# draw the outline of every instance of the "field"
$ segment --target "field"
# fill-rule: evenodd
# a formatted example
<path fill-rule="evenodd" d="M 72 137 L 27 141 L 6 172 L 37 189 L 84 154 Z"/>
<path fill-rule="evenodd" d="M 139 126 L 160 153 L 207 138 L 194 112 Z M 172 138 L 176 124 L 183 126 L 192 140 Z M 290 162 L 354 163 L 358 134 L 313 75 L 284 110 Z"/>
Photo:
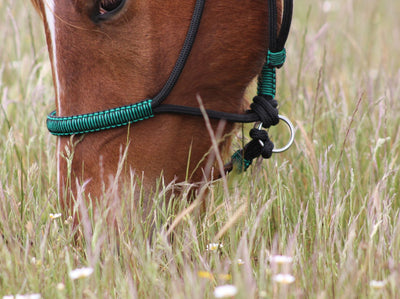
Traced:
<path fill-rule="evenodd" d="M 160 185 L 159 193 L 154 196 L 151 213 L 145 220 L 133 206 L 133 193 L 128 190 L 117 211 L 104 210 L 93 214 L 90 206 L 80 228 L 82 238 L 74 242 L 72 225 L 66 215 L 57 216 L 60 211 L 57 195 L 55 149 L 56 139 L 47 132 L 44 118 L 54 107 L 51 73 L 41 22 L 28 0 L 1 0 L 0 8 L 0 296 L 23 294 L 38 294 L 45 298 L 214 298 L 215 287 L 223 285 L 234 285 L 238 291 L 234 298 L 400 298 L 398 287 L 400 283 L 400 66 L 400 2 L 387 0 L 296 1 L 292 30 L 287 45 L 288 58 L 283 69 L 278 71 L 278 97 L 282 113 L 292 119 L 296 127 L 295 145 L 288 151 L 252 166 L 244 175 L 207 185 L 205 215 L 198 217 L 198 207 L 190 205 L 183 195 L 168 206 L 162 203 L 169 186 Z M 104 219 L 110 212 L 117 213 L 120 230 L 118 234 L 107 226 Z M 76 279 L 70 276 L 72 270 L 88 266 L 93 272 Z M 284 144 L 286 135 L 274 137 L 277 144 Z M 168 223 L 174 223 L 174 231 L 169 230 Z M 277 135 L 277 129 L 271 129 L 271 136 Z M 181 212 L 179 218 L 172 211 Z"/>

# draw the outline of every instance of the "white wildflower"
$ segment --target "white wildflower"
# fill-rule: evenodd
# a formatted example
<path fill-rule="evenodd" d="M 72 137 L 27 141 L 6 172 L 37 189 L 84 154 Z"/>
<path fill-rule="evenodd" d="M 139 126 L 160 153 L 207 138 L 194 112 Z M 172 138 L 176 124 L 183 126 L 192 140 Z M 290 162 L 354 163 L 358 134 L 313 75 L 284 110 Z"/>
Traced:
<path fill-rule="evenodd" d="M 388 282 L 384 281 L 371 280 L 369 284 L 371 288 L 376 289 L 381 289 L 385 287 L 387 283 Z"/>
<path fill-rule="evenodd" d="M 235 296 L 238 292 L 236 286 L 232 285 L 223 285 L 215 288 L 214 293 L 215 298 L 226 298 Z"/>
<path fill-rule="evenodd" d="M 237 259 L 237 263 L 238 265 L 242 265 L 246 263 L 241 259 L 239 259 L 241 258 Z"/>
<path fill-rule="evenodd" d="M 273 255 L 269 257 L 270 264 L 271 263 L 280 264 L 288 264 L 292 263 L 293 259 L 292 257 L 283 255 Z"/>
<path fill-rule="evenodd" d="M 295 281 L 295 277 L 289 274 L 276 274 L 278 275 L 274 275 L 272 278 L 275 282 L 283 284 L 290 284 L 294 282 Z"/>
<path fill-rule="evenodd" d="M 206 248 L 207 251 L 216 251 L 224 246 L 223 245 L 222 243 L 211 243 L 207 245 Z"/>
<path fill-rule="evenodd" d="M 50 213 L 49 215 L 50 219 L 54 220 L 55 219 L 59 218 L 63 215 L 60 213 L 55 213 L 57 214 Z"/>
<path fill-rule="evenodd" d="M 65 289 L 65 285 L 62 283 L 58 283 L 56 287 L 57 289 L 57 290 L 61 291 Z"/>
<path fill-rule="evenodd" d="M 18 294 L 14 296 L 12 295 L 7 295 L 2 297 L 2 299 L 40 299 L 42 298 L 40 294 L 28 294 L 22 295 Z"/>
<path fill-rule="evenodd" d="M 17 295 L 16 294 L 15 299 L 40 299 L 42 298 L 40 294 L 28 294 L 26 295 Z"/>
<path fill-rule="evenodd" d="M 266 298 L 268 295 L 266 291 L 261 291 L 260 290 L 259 297 L 264 298 Z"/>
<path fill-rule="evenodd" d="M 84 278 L 90 276 L 93 272 L 93 268 L 85 267 L 81 268 L 78 268 L 73 270 L 69 272 L 69 277 L 73 280 L 81 278 Z"/>
<path fill-rule="evenodd" d="M 240 258 L 239 258 L 236 260 L 228 262 L 231 264 L 235 264 L 240 266 L 245 264 L 244 260 L 243 260 Z"/>

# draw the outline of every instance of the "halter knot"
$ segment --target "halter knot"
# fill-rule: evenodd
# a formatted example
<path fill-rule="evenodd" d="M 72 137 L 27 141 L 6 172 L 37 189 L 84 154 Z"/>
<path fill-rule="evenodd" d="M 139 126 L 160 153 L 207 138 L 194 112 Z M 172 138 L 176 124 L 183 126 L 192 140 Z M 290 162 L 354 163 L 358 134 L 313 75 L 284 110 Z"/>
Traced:
<path fill-rule="evenodd" d="M 261 155 L 263 158 L 268 159 L 272 156 L 272 152 L 274 147 L 274 145 L 270 139 L 269 138 L 268 134 L 265 130 L 261 130 L 253 128 L 250 132 L 250 136 L 253 140 L 245 147 L 245 158 L 248 154 L 248 156 L 253 156 L 253 159 Z M 260 144 L 262 143 L 263 145 Z"/>
<path fill-rule="evenodd" d="M 246 171 L 249 166 L 251 165 L 253 160 L 258 157 L 261 156 L 266 159 L 268 159 L 272 156 L 274 145 L 270 139 L 266 131 L 254 128 L 250 132 L 251 141 L 245 145 L 245 147 L 241 150 L 236 151 L 232 157 L 231 162 L 226 165 L 226 171 L 232 171 L 234 165 L 237 169 L 240 172 Z"/>
<path fill-rule="evenodd" d="M 278 102 L 274 99 L 271 98 L 267 96 L 256 96 L 253 98 L 253 102 L 250 106 L 253 111 L 259 116 L 259 118 L 262 123 L 264 128 L 268 128 L 271 126 L 277 125 L 279 122 L 279 112 L 277 108 L 278 106 Z"/>

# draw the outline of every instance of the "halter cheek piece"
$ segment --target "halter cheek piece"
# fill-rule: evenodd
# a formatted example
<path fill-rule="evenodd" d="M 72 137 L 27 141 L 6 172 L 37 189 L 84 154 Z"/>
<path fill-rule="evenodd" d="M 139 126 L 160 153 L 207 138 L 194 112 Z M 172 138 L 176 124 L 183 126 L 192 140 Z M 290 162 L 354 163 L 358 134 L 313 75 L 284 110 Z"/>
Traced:
<path fill-rule="evenodd" d="M 285 45 L 290 28 L 293 8 L 293 0 L 284 0 L 284 7 L 282 23 L 278 34 L 278 28 L 276 0 L 268 0 L 269 20 L 269 48 L 264 66 L 258 78 L 258 91 L 248 111 L 244 114 L 236 114 L 210 110 L 206 110 L 209 118 L 226 120 L 231 122 L 248 123 L 255 122 L 259 124 L 249 132 L 252 139 L 242 150 L 238 150 L 232 157 L 231 161 L 226 167 L 226 171 L 231 171 L 234 165 L 240 171 L 245 171 L 256 157 L 270 158 L 272 153 L 282 152 L 288 149 L 294 140 L 294 129 L 292 123 L 285 117 L 278 114 L 278 104 L 275 99 L 276 87 L 276 68 L 280 68 L 284 63 L 286 56 Z M 93 113 L 64 117 L 57 116 L 55 111 L 48 115 L 47 126 L 51 134 L 61 136 L 89 133 L 118 127 L 150 118 L 157 114 L 166 113 L 184 114 L 195 116 L 203 116 L 199 108 L 174 105 L 162 104 L 174 87 L 183 70 L 194 43 L 201 20 L 204 6 L 206 0 L 197 0 L 188 32 L 176 63 L 167 81 L 159 93 L 152 99 L 147 99 L 138 103 Z M 288 144 L 282 148 L 274 150 L 274 146 L 267 133 L 262 127 L 266 128 L 278 124 L 279 120 L 283 120 L 289 127 L 291 136 Z"/>

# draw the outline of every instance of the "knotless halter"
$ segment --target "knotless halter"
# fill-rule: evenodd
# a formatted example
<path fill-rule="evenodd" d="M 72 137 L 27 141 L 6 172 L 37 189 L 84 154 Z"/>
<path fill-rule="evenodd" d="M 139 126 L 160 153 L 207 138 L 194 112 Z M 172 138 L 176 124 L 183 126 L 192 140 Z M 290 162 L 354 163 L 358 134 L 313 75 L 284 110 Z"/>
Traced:
<path fill-rule="evenodd" d="M 258 128 L 251 129 L 250 134 L 252 140 L 242 150 L 238 150 L 232 157 L 231 162 L 227 165 L 226 170 L 231 171 L 234 165 L 241 171 L 247 169 L 254 159 L 260 155 L 264 158 L 270 158 L 273 152 L 281 152 L 290 147 L 294 138 L 294 127 L 288 119 L 278 114 L 278 104 L 275 99 L 276 89 L 276 68 L 280 68 L 284 63 L 286 56 L 285 45 L 290 29 L 293 7 L 293 0 L 284 0 L 284 7 L 281 27 L 278 35 L 278 16 L 276 0 L 268 0 L 269 16 L 269 46 L 265 63 L 259 76 L 257 94 L 254 98 L 249 110 L 244 114 L 239 114 L 210 110 L 205 110 L 209 118 L 242 123 L 259 123 Z M 95 132 L 119 127 L 150 118 L 161 113 L 168 113 L 183 114 L 195 116 L 204 116 L 199 108 L 176 105 L 162 104 L 176 84 L 186 64 L 197 34 L 206 0 L 197 0 L 195 6 L 192 18 L 184 43 L 175 65 L 168 79 L 162 89 L 155 97 L 134 104 L 92 113 L 66 117 L 56 116 L 56 110 L 49 114 L 47 118 L 47 127 L 51 134 L 59 136 L 65 136 Z M 274 150 L 274 145 L 270 140 L 266 131 L 262 130 L 262 127 L 267 128 L 277 124 L 281 118 L 288 126 L 291 133 L 290 142 L 283 148 Z"/>

